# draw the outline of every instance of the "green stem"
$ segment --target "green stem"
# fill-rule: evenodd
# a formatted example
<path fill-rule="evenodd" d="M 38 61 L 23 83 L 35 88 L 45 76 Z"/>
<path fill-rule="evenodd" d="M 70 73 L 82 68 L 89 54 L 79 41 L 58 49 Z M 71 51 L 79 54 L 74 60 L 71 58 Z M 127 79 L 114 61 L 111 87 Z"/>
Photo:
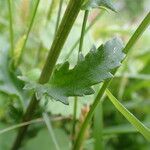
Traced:
<path fill-rule="evenodd" d="M 51 137 L 56 149 L 56 150 L 60 150 L 60 148 L 55 136 L 55 134 L 52 127 L 51 122 L 51 120 L 49 118 L 47 113 L 43 113 L 43 118 L 44 120 L 50 135 L 50 137 Z"/>
<path fill-rule="evenodd" d="M 129 51 L 134 45 L 141 36 L 145 30 L 146 30 L 150 23 L 150 12 L 149 12 L 142 22 L 137 29 L 133 35 L 128 42 L 125 48 L 124 47 L 124 52 L 126 53 L 130 52 Z"/>
<path fill-rule="evenodd" d="M 84 136 L 84 134 L 87 128 L 90 121 L 91 120 L 94 113 L 94 111 L 99 103 L 99 99 L 102 98 L 103 94 L 104 93 L 106 88 L 107 88 L 108 84 L 109 83 L 105 82 L 102 87 L 95 99 L 94 102 L 91 107 L 90 110 L 87 115 L 84 121 L 80 130 L 77 138 L 75 142 L 75 144 L 73 148 L 73 150 L 80 150 L 80 146 L 81 147 Z"/>
<path fill-rule="evenodd" d="M 106 80 L 100 90 L 94 101 L 88 114 L 87 115 L 87 116 L 80 130 L 74 146 L 73 150 L 79 150 L 82 144 L 82 140 L 84 136 L 84 134 L 88 125 L 91 120 L 96 107 L 97 107 L 97 106 L 103 95 L 105 91 L 109 85 L 112 79 L 108 79 L 110 80 Z M 124 52 L 128 53 L 140 37 L 143 33 L 150 23 L 150 11 L 139 26 L 135 32 L 132 36 L 124 49 Z M 117 69 L 116 70 L 114 74 L 116 73 Z"/>
<path fill-rule="evenodd" d="M 55 32 L 55 36 L 57 31 L 57 30 L 59 26 L 61 15 L 63 3 L 63 0 L 60 0 L 59 5 L 59 7 L 57 17 L 56 25 Z"/>
<path fill-rule="evenodd" d="M 85 32 L 86 30 L 86 26 L 89 13 L 89 10 L 85 10 L 84 15 L 84 17 L 82 27 L 80 39 L 79 48 L 79 53 L 82 52 L 83 45 Z"/>
<path fill-rule="evenodd" d="M 20 56 L 18 62 L 17 66 L 20 65 L 21 62 L 23 58 L 23 56 L 25 49 L 27 41 L 29 37 L 30 32 L 32 28 L 35 18 L 39 4 L 40 0 L 37 0 L 33 13 L 33 16 L 32 16 L 30 24 L 27 32 L 26 35 L 24 42 L 22 47 Z"/>
<path fill-rule="evenodd" d="M 82 27 L 80 39 L 79 49 L 79 53 L 83 51 L 82 50 L 84 39 L 86 25 L 88 17 L 89 12 L 87 9 L 84 14 L 83 22 Z M 74 108 L 73 112 L 74 110 L 73 117 L 73 132 L 72 130 L 73 141 L 74 143 L 75 131 L 76 123 L 76 119 L 77 105 L 78 107 L 77 103 L 78 105 L 77 97 L 75 97 L 74 102 Z"/>
<path fill-rule="evenodd" d="M 75 136 L 75 129 L 76 125 L 77 111 L 77 104 L 78 98 L 76 97 L 74 97 L 74 102 L 73 115 L 73 121 L 72 134 L 72 139 L 73 137 L 72 141 L 74 144 Z"/>
<path fill-rule="evenodd" d="M 13 56 L 14 44 L 14 34 L 13 30 L 12 17 L 12 0 L 8 0 L 8 4 L 9 14 L 9 24 L 10 38 L 10 46 L 11 44 L 10 56 Z"/>
<path fill-rule="evenodd" d="M 103 112 L 102 101 L 100 101 L 95 111 L 94 116 L 94 132 L 93 130 L 94 136 L 93 134 L 94 138 L 94 150 L 101 150 L 105 149 L 103 147 Z"/>
<path fill-rule="evenodd" d="M 40 77 L 39 79 L 39 83 L 44 84 L 48 82 L 51 75 L 55 66 L 57 60 L 64 45 L 70 32 L 73 25 L 77 17 L 80 10 L 81 6 L 83 2 L 82 0 L 70 0 L 65 13 L 58 30 L 55 38 L 53 42 L 48 55 L 44 66 Z M 35 94 L 34 94 L 24 115 L 22 122 L 25 122 L 31 120 L 36 109 L 39 101 L 37 101 Z M 20 128 L 16 139 L 12 148 L 12 150 L 18 150 L 21 145 L 23 139 L 27 131 L 28 126 L 27 126 Z"/>
<path fill-rule="evenodd" d="M 78 0 L 74 1 L 75 0 L 70 0 L 69 4 L 68 5 L 67 9 L 63 18 L 56 35 L 55 37 L 49 53 L 45 64 L 40 78 L 39 83 L 46 83 L 49 79 L 52 73 L 54 67 L 61 51 L 68 36 L 76 18 L 80 10 L 80 8 L 82 4 L 82 0 Z"/>
<path fill-rule="evenodd" d="M 97 16 L 90 24 L 86 29 L 85 32 L 85 34 L 92 28 L 103 14 L 105 12 L 100 12 Z M 69 51 L 70 52 L 66 55 L 65 60 L 65 61 L 69 58 L 73 51 L 77 46 L 80 41 L 80 37 L 74 44 Z"/>
<path fill-rule="evenodd" d="M 49 8 L 47 17 L 47 21 L 51 20 L 51 18 L 55 5 L 56 0 L 52 0 L 50 5 Z"/>
<path fill-rule="evenodd" d="M 18 123 L 20 124 L 13 125 L 7 128 L 5 128 L 1 130 L 0 131 L 0 135 L 10 131 L 13 130 L 14 130 L 21 127 L 33 124 L 42 123 L 44 122 L 43 118 L 36 118 L 38 119 L 34 119 L 26 122 Z M 50 122 L 51 121 L 55 122 L 65 120 L 70 120 L 71 118 L 64 117 L 60 116 L 56 117 L 50 118 Z"/>
<path fill-rule="evenodd" d="M 56 0 L 52 0 L 49 7 L 47 16 L 46 21 L 44 27 L 46 27 L 51 19 L 52 15 L 53 12 L 57 1 Z M 34 67 L 36 67 L 40 60 L 41 53 L 43 49 L 43 45 L 42 42 L 40 42 L 37 52 L 35 59 Z"/>
<path fill-rule="evenodd" d="M 116 99 L 108 89 L 106 89 L 106 93 L 108 97 L 110 100 L 121 114 L 135 127 L 145 138 L 146 139 L 149 141 L 150 141 L 150 130 L 143 124 L 131 113 Z"/>

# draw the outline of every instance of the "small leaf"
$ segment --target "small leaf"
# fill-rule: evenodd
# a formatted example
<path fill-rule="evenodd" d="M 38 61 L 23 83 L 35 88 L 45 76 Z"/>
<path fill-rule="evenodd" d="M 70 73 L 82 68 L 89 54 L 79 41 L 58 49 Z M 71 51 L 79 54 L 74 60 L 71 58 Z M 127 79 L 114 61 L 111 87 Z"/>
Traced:
<path fill-rule="evenodd" d="M 42 97 L 40 96 L 45 94 L 58 101 L 60 101 L 64 103 L 64 104 L 68 104 L 68 97 L 71 96 L 79 96 L 90 95 L 94 93 L 94 90 L 90 87 L 98 83 L 102 82 L 106 79 L 113 77 L 112 73 L 111 75 L 111 70 L 119 66 L 125 55 L 122 51 L 123 47 L 121 40 L 114 38 L 113 40 L 106 42 L 106 44 L 105 45 L 101 45 L 98 49 L 91 50 L 85 57 L 85 58 L 80 59 L 77 64 L 73 69 L 69 69 L 69 63 L 67 62 L 61 65 L 57 65 L 56 69 L 54 71 L 49 83 L 43 85 L 35 83 L 34 86 L 32 85 L 28 85 L 29 88 L 34 87 L 35 87 L 36 95 L 38 95 L 38 99 Z"/>
<path fill-rule="evenodd" d="M 84 4 L 83 2 L 83 7 L 81 7 L 85 10 L 89 10 L 95 8 L 102 8 L 100 7 L 104 8 L 103 7 L 107 9 L 109 9 L 113 11 L 117 11 L 116 10 L 112 2 L 112 0 L 85 0 Z"/>

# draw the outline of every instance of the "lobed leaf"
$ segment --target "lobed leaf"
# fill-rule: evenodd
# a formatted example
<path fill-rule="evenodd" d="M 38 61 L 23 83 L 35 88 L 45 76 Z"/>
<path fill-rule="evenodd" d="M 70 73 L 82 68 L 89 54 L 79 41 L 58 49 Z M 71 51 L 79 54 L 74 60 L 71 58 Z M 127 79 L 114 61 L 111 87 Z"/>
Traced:
<path fill-rule="evenodd" d="M 104 81 L 106 79 L 114 77 L 111 73 L 112 70 L 120 65 L 125 55 L 122 51 L 123 48 L 122 41 L 117 38 L 115 38 L 105 43 L 107 44 L 102 45 L 97 49 L 95 49 L 95 48 L 88 53 L 85 57 L 85 59 L 82 55 L 82 58 L 73 69 L 69 69 L 69 64 L 70 63 L 66 62 L 63 64 L 57 65 L 55 69 L 51 78 L 47 84 L 43 85 L 35 83 L 30 83 L 25 86 L 25 89 L 34 89 L 36 93 L 37 98 L 40 99 L 42 98 L 43 94 L 45 94 L 58 101 L 60 101 L 64 103 L 64 104 L 68 104 L 68 97 L 73 96 L 79 96 L 90 95 L 94 93 L 94 91 L 91 86 L 92 86 L 99 83 Z"/>

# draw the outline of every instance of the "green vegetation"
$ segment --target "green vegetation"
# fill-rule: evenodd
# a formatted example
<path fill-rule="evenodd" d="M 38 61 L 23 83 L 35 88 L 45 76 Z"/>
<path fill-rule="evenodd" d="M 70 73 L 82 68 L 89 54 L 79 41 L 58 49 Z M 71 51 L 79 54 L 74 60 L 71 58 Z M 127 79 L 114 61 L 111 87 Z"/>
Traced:
<path fill-rule="evenodd" d="M 148 0 L 141 1 L 137 0 L 133 2 L 128 0 L 124 1 L 102 0 L 47 0 L 46 2 L 42 0 L 30 1 L 32 0 L 0 1 L 0 8 L 1 12 L 0 21 L 0 121 L 0 150 L 35 150 L 50 150 L 99 150 L 108 149 L 109 150 L 124 149 L 148 150 L 150 146 L 150 78 L 150 50 L 149 45 L 150 33 L 148 29 L 150 22 L 150 8 L 148 8 Z"/>

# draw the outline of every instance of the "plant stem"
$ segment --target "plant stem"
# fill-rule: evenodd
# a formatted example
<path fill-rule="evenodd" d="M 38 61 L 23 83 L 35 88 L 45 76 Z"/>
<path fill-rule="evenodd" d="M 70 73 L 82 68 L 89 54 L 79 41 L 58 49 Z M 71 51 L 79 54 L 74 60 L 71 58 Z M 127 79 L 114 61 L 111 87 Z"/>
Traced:
<path fill-rule="evenodd" d="M 43 84 L 47 82 L 49 79 L 52 73 L 54 67 L 61 51 L 68 36 L 76 18 L 80 10 L 80 8 L 82 4 L 82 0 L 78 0 L 74 1 L 75 0 L 70 0 L 69 4 L 68 5 L 67 9 L 58 30 L 56 35 L 55 37 L 49 53 L 45 64 L 39 80 L 39 83 Z"/>
<path fill-rule="evenodd" d="M 103 14 L 105 12 L 101 11 L 91 23 L 86 29 L 85 32 L 85 34 L 92 28 L 99 19 Z M 69 58 L 73 51 L 77 46 L 80 41 L 80 37 L 74 44 L 69 51 L 70 52 L 66 55 L 65 60 L 65 61 Z"/>
<path fill-rule="evenodd" d="M 101 150 L 105 149 L 103 147 L 103 112 L 102 101 L 100 101 L 95 111 L 94 116 L 94 132 L 93 137 L 94 135 L 94 142 L 95 140 L 94 145 L 94 150 Z"/>
<path fill-rule="evenodd" d="M 46 16 L 46 21 L 44 27 L 46 27 L 47 26 L 49 21 L 51 20 L 52 14 L 53 12 L 57 1 L 56 0 L 52 0 L 49 7 L 47 17 Z M 43 49 L 43 46 L 42 42 L 40 42 L 37 52 L 35 60 L 35 62 L 34 66 L 36 67 L 40 60 L 41 53 Z"/>
<path fill-rule="evenodd" d="M 60 148 L 55 136 L 55 134 L 52 127 L 51 122 L 51 120 L 49 118 L 47 113 L 43 113 L 43 118 L 44 120 L 50 135 L 50 137 L 51 137 L 56 149 L 56 150 L 60 150 Z"/>
<path fill-rule="evenodd" d="M 9 25 L 10 39 L 10 43 L 11 47 L 10 54 L 11 58 L 13 56 L 14 46 L 14 34 L 13 30 L 12 17 L 12 0 L 7 0 L 8 2 L 9 16 Z"/>
<path fill-rule="evenodd" d="M 55 6 L 55 4 L 56 0 L 52 0 L 50 5 L 49 8 L 47 17 L 47 21 L 51 19 L 52 13 Z"/>
<path fill-rule="evenodd" d="M 11 126 L 7 128 L 0 130 L 0 135 L 10 131 L 13 130 L 14 130 L 21 127 L 33 124 L 42 123 L 44 122 L 43 118 L 36 118 L 38 119 L 29 120 L 31 121 L 24 122 L 14 125 Z M 71 120 L 71 118 L 67 117 L 69 118 L 65 117 L 59 116 L 58 117 L 50 118 L 50 119 L 52 122 L 65 120 L 69 121 L 67 120 Z"/>
<path fill-rule="evenodd" d="M 37 11 L 40 1 L 41 0 L 37 0 L 36 3 L 33 13 L 33 16 L 32 16 L 30 24 L 28 29 L 27 32 L 24 42 L 22 47 L 20 56 L 18 62 L 17 66 L 20 65 L 21 61 L 22 61 L 24 52 L 26 45 L 27 41 L 29 37 L 30 32 L 32 28 L 34 21 Z"/>
<path fill-rule="evenodd" d="M 62 8 L 63 4 L 63 0 L 59 0 L 60 2 L 59 3 L 59 7 L 58 11 L 56 24 L 55 33 L 54 35 L 56 35 L 57 30 L 59 26 L 61 15 Z"/>
<path fill-rule="evenodd" d="M 51 47 L 41 74 L 39 81 L 39 83 L 43 84 L 47 82 L 48 82 L 49 78 L 50 78 L 54 68 L 57 60 L 63 47 L 68 36 L 75 21 L 78 15 L 81 6 L 83 1 L 81 0 L 70 0 L 65 13 L 58 30 Z M 38 102 L 34 94 L 25 113 L 23 118 L 23 122 L 31 120 L 34 113 L 38 105 Z M 27 131 L 28 126 L 26 126 L 21 128 L 20 129 L 17 136 L 17 137 L 13 146 L 12 150 L 18 150 L 21 145 L 23 139 Z"/>
<path fill-rule="evenodd" d="M 85 32 L 86 26 L 87 21 L 89 12 L 87 9 L 84 13 L 83 23 L 82 26 L 80 39 L 79 48 L 79 53 L 82 52 L 83 45 Z M 73 141 L 74 143 L 75 134 L 76 120 L 77 106 L 78 106 L 77 103 L 78 105 L 77 97 L 75 97 L 74 100 L 74 108 L 73 113 L 74 111 L 73 116 L 73 130 L 72 128 L 73 132 L 72 130 Z M 78 55 L 79 57 L 79 54 Z"/>
<path fill-rule="evenodd" d="M 48 12 L 46 19 L 46 21 L 44 25 L 44 27 L 46 27 L 51 19 L 52 15 L 53 12 L 57 1 L 56 0 L 52 0 L 49 7 Z M 37 52 L 35 60 L 35 64 L 33 65 L 36 67 L 40 60 L 41 53 L 43 49 L 43 45 L 42 42 L 40 42 Z"/>
<path fill-rule="evenodd" d="M 75 137 L 75 131 L 76 123 L 77 109 L 77 105 L 78 103 L 77 102 L 78 98 L 76 97 L 74 97 L 74 102 L 73 115 L 73 121 L 72 134 L 72 143 L 74 143 Z"/>
<path fill-rule="evenodd" d="M 73 150 L 80 150 L 81 144 L 82 146 L 82 141 L 84 137 L 84 134 L 91 119 L 94 113 L 95 108 L 96 108 L 99 103 L 99 99 L 103 96 L 103 92 L 104 94 L 106 87 L 107 89 L 108 84 L 106 81 L 101 88 L 101 89 L 95 99 L 94 102 L 91 107 L 90 110 L 87 115 L 82 125 L 80 130 L 76 141 L 75 140 L 75 144 Z"/>
<path fill-rule="evenodd" d="M 86 26 L 89 13 L 89 10 L 85 10 L 84 15 L 84 17 L 82 27 L 80 39 L 79 48 L 79 53 L 82 52 L 83 45 L 85 32 L 86 30 Z"/>
<path fill-rule="evenodd" d="M 144 19 L 135 32 L 128 42 L 125 48 L 124 47 L 124 52 L 126 53 L 130 52 L 129 51 L 134 45 L 141 36 L 145 30 L 146 30 L 150 23 L 150 12 L 148 12 L 148 13 Z"/>
<path fill-rule="evenodd" d="M 87 116 L 80 130 L 74 146 L 73 150 L 79 150 L 82 144 L 82 140 L 84 136 L 84 134 L 88 125 L 91 120 L 96 107 L 97 107 L 97 106 L 103 95 L 105 91 L 109 85 L 112 80 L 113 79 L 108 79 L 110 80 L 106 80 L 100 90 L 94 101 L 88 114 L 87 115 Z M 150 22 L 150 12 L 149 12 L 142 22 L 132 36 L 124 49 L 124 52 L 128 53 L 140 37 L 148 26 L 149 26 Z M 114 74 L 116 73 L 117 69 L 116 70 Z"/>

